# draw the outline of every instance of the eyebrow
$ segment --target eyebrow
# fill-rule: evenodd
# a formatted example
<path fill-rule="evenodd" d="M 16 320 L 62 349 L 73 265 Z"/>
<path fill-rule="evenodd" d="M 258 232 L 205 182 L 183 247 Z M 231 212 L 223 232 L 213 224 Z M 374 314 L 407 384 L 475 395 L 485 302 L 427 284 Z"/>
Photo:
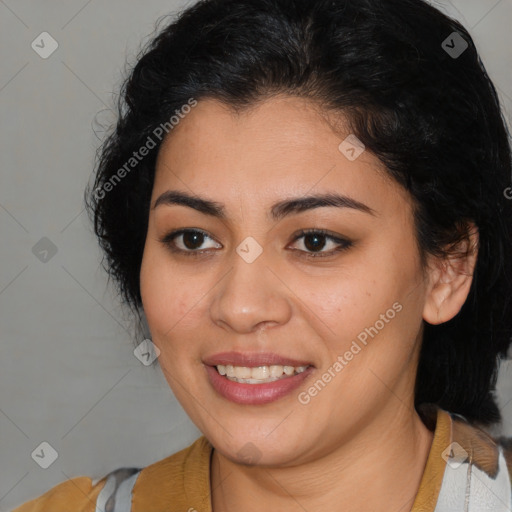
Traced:
<path fill-rule="evenodd" d="M 322 207 L 327 207 L 348 208 L 360 211 L 375 216 L 377 215 L 376 211 L 365 204 L 350 197 L 338 194 L 328 193 L 327 194 L 313 195 L 302 197 L 287 199 L 274 204 L 270 210 L 270 215 L 273 220 L 277 221 L 287 216 Z M 198 211 L 203 214 L 223 220 L 228 220 L 225 208 L 223 204 L 196 195 L 192 195 L 185 192 L 173 190 L 168 190 L 160 195 L 152 207 L 154 209 L 161 205 L 179 205 L 188 207 Z"/>

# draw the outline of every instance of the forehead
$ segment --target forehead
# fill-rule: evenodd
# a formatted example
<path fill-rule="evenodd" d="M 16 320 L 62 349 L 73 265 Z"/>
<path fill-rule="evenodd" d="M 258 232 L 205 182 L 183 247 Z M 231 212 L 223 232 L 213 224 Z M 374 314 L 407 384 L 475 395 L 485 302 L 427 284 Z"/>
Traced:
<path fill-rule="evenodd" d="M 252 204 L 273 204 L 282 198 L 333 192 L 348 195 L 371 206 L 376 211 L 405 206 L 409 201 L 409 195 L 388 176 L 382 163 L 368 151 L 364 151 L 357 159 L 350 161 L 338 147 L 351 134 L 343 118 L 337 117 L 337 131 L 333 128 L 320 108 L 308 100 L 296 97 L 280 96 L 266 100 L 239 114 L 215 99 L 201 99 L 167 136 L 160 149 L 157 161 L 153 198 L 169 189 L 178 189 L 220 200 L 228 207 L 239 208 L 241 200 L 248 208 Z"/>

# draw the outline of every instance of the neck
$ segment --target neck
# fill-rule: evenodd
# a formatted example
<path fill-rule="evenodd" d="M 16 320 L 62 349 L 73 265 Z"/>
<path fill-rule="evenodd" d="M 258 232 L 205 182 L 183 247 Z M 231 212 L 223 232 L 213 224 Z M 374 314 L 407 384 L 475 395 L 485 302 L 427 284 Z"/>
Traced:
<path fill-rule="evenodd" d="M 434 435 L 423 423 L 411 404 L 407 406 L 392 397 L 388 405 L 371 424 L 361 431 L 347 443 L 343 443 L 324 456 L 293 467 L 272 467 L 248 466 L 235 463 L 214 449 L 211 468 L 212 507 L 214 512 L 230 512 L 236 510 L 259 512 L 263 509 L 278 509 L 284 512 L 301 510 L 342 510 L 346 512 L 354 512 L 364 510 L 381 511 L 398 510 L 405 511 L 411 508 L 419 487 Z"/>

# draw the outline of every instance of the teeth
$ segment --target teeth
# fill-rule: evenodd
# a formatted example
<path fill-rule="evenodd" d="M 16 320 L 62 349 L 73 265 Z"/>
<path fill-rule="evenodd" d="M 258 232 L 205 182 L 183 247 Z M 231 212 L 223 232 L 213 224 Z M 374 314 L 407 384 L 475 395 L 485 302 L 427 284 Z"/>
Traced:
<path fill-rule="evenodd" d="M 252 367 L 248 367 L 228 365 L 217 365 L 216 367 L 220 375 L 226 376 L 230 380 L 243 383 L 248 383 L 252 384 L 257 383 L 271 382 L 289 376 L 301 373 L 306 370 L 307 366 L 302 366 L 298 367 L 277 365 Z"/>
<path fill-rule="evenodd" d="M 250 378 L 252 377 L 252 373 L 251 368 L 247 367 L 240 367 L 236 366 L 238 367 L 234 367 L 234 376 L 238 379 L 245 379 Z"/>
<path fill-rule="evenodd" d="M 285 374 L 290 376 L 291 375 L 294 373 L 294 367 L 290 366 L 284 366 L 284 368 L 283 369 Z"/>
<path fill-rule="evenodd" d="M 270 368 L 267 366 L 260 366 L 262 367 L 257 367 L 249 368 L 251 374 L 248 378 L 256 379 L 258 380 L 262 380 L 266 379 L 270 377 Z"/>
<path fill-rule="evenodd" d="M 271 366 L 270 367 L 270 376 L 273 377 L 278 377 L 282 376 L 283 372 L 283 366 L 279 365 L 273 365 Z"/>

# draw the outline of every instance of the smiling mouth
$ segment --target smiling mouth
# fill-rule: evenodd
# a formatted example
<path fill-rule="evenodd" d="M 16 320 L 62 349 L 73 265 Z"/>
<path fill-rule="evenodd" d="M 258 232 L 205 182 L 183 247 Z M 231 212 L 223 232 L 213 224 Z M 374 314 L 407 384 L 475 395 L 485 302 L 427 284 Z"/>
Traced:
<path fill-rule="evenodd" d="M 271 382 L 291 377 L 305 371 L 310 366 L 297 366 L 299 367 L 277 365 L 248 367 L 244 366 L 224 365 L 219 364 L 215 366 L 219 374 L 226 377 L 230 381 L 247 384 L 259 384 Z"/>

